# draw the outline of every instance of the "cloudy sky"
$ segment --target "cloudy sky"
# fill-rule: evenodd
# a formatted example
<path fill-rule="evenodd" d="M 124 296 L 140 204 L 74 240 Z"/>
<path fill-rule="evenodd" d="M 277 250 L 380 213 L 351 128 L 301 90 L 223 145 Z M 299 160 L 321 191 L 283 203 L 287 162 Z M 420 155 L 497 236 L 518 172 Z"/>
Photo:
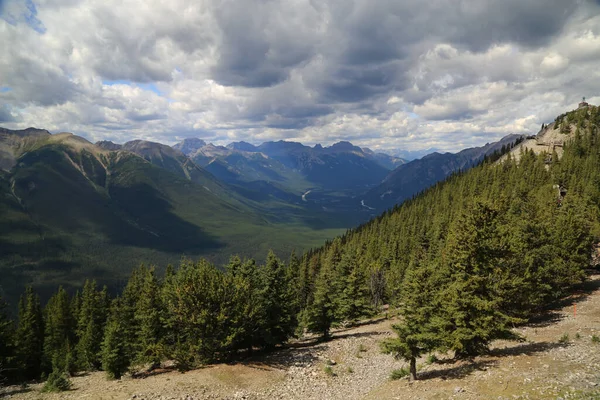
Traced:
<path fill-rule="evenodd" d="M 137 138 L 172 144 L 186 137 L 198 137 L 220 144 L 241 140 L 257 143 L 280 139 L 329 144 L 343 139 L 376 149 L 438 149 L 451 151 L 492 141 L 510 133 L 536 133 L 539 125 L 576 106 L 584 95 L 594 104 L 600 103 L 600 0 L 132 0 L 0 0 L 0 126 L 12 128 L 36 127 L 77 133 L 93 141 L 105 139 L 121 142 Z"/>

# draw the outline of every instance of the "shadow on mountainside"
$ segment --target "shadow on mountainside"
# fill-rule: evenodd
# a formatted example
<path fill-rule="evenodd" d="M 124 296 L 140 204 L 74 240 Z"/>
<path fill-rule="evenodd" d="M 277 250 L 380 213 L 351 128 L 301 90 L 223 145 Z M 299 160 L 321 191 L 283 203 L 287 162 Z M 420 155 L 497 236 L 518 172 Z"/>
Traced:
<path fill-rule="evenodd" d="M 449 379 L 461 379 L 466 377 L 477 370 L 484 371 L 497 365 L 499 361 L 493 360 L 477 360 L 479 361 L 467 362 L 461 362 L 457 365 L 450 368 L 439 369 L 421 372 L 417 375 L 419 380 L 427 380 L 439 378 L 444 380 Z"/>
<path fill-rule="evenodd" d="M 440 365 L 456 364 L 452 367 L 427 371 L 419 372 L 419 380 L 425 380 L 438 378 L 445 379 L 459 379 L 464 378 L 476 371 L 484 371 L 499 364 L 499 361 L 489 357 L 504 357 L 524 355 L 530 356 L 536 353 L 540 353 L 557 348 L 566 347 L 566 344 L 547 342 L 538 342 L 534 343 L 524 343 L 509 347 L 492 349 L 485 355 L 476 360 L 470 361 L 461 361 L 453 359 L 446 359 L 435 362 Z"/>
<path fill-rule="evenodd" d="M 2 388 L 2 386 L 0 386 L 0 399 L 5 398 L 10 398 L 15 395 L 25 393 L 31 392 L 32 390 L 31 388 L 27 387 L 24 388 L 12 386 L 13 387 Z"/>

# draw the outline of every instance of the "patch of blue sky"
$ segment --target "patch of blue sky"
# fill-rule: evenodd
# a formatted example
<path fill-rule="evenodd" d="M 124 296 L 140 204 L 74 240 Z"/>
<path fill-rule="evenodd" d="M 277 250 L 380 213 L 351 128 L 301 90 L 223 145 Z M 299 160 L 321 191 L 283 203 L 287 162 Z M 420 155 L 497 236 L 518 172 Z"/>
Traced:
<path fill-rule="evenodd" d="M 109 86 L 118 85 L 126 85 L 131 86 L 138 87 L 143 90 L 151 91 L 155 93 L 160 96 L 163 95 L 154 83 L 135 83 L 129 80 L 103 80 L 102 83 Z"/>
<path fill-rule="evenodd" d="M 12 88 L 7 86 L 3 86 L 1 87 L 0 88 L 0 93 L 4 93 L 12 91 Z"/>
<path fill-rule="evenodd" d="M 36 5 L 32 0 L 0 0 L 0 17 L 11 25 L 15 25 L 20 22 L 24 22 L 38 33 L 43 34 L 46 32 L 46 28 L 42 22 L 37 18 L 38 12 Z"/>

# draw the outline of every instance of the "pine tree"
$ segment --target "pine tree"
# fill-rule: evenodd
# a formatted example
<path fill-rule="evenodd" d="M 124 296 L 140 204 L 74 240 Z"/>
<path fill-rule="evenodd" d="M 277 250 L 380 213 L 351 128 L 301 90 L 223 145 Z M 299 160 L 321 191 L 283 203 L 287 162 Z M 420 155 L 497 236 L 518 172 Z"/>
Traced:
<path fill-rule="evenodd" d="M 228 289 L 226 294 L 227 302 L 224 306 L 229 317 L 227 341 L 224 346 L 230 350 L 246 349 L 251 354 L 254 346 L 259 347 L 265 345 L 262 331 L 266 318 L 262 295 L 263 289 L 260 271 L 253 260 L 241 261 L 239 257 L 232 257 L 227 267 L 226 284 Z"/>
<path fill-rule="evenodd" d="M 77 347 L 78 364 L 82 370 L 94 370 L 99 368 L 101 364 L 100 357 L 100 348 L 104 332 L 104 327 L 106 322 L 108 307 L 108 296 L 106 287 L 101 291 L 96 290 L 96 281 L 86 281 L 81 296 L 81 304 L 79 316 L 77 324 L 77 336 L 78 340 Z"/>
<path fill-rule="evenodd" d="M 163 349 L 165 357 L 172 358 L 172 356 L 177 339 L 177 335 L 175 331 L 175 318 L 168 310 L 172 308 L 168 303 L 170 298 L 169 293 L 173 290 L 174 286 L 175 275 L 176 275 L 174 267 L 170 264 L 166 268 L 165 274 L 160 286 L 160 301 L 163 307 L 163 311 L 161 314 L 161 325 Z"/>
<path fill-rule="evenodd" d="M 101 353 L 102 367 L 109 379 L 120 379 L 122 375 L 126 372 L 129 367 L 131 360 L 127 351 L 125 340 L 125 333 L 123 327 L 123 315 L 122 313 L 120 299 L 115 299 L 113 302 L 110 315 L 106 325 L 106 328 L 101 348 Z"/>
<path fill-rule="evenodd" d="M 159 283 L 155 275 L 154 268 L 148 268 L 145 273 L 139 299 L 137 303 L 135 316 L 139 329 L 138 339 L 139 347 L 139 351 L 137 357 L 137 361 L 144 363 L 148 362 L 155 366 L 159 365 L 164 355 L 164 351 L 162 338 L 163 334 L 162 325 L 163 306 L 159 290 Z"/>
<path fill-rule="evenodd" d="M 320 334 L 324 340 L 330 339 L 330 330 L 332 326 L 336 321 L 335 316 L 336 312 L 333 294 L 331 290 L 333 286 L 333 272 L 330 267 L 326 264 L 321 267 L 315 282 L 314 298 L 311 304 L 305 309 L 302 317 L 304 325 L 309 332 Z"/>
<path fill-rule="evenodd" d="M 348 252 L 343 254 L 336 273 L 336 301 L 337 319 L 341 321 L 347 321 L 351 323 L 355 323 L 360 318 L 371 314 L 372 310 L 369 299 L 369 291 L 364 274 L 359 270 L 355 263 L 354 257 Z"/>
<path fill-rule="evenodd" d="M 67 293 L 61 286 L 55 295 L 50 298 L 45 308 L 45 328 L 44 351 L 44 361 L 48 371 L 54 363 L 59 370 L 72 372 L 73 365 L 67 368 L 67 358 L 71 357 L 70 350 L 70 345 L 74 339 L 74 324 L 71 312 L 71 301 Z"/>
<path fill-rule="evenodd" d="M 507 314 L 502 308 L 503 301 L 502 288 L 511 284 L 503 279 L 507 277 L 499 266 L 503 264 L 504 254 L 503 240 L 499 236 L 497 221 L 498 211 L 484 204 L 478 202 L 469 213 L 455 225 L 448 240 L 449 266 L 448 264 L 449 281 L 440 295 L 447 332 L 446 339 L 448 347 L 455 350 L 457 357 L 471 357 L 486 351 L 489 343 L 496 339 L 519 339 L 511 330 L 511 326 L 521 320 Z"/>
<path fill-rule="evenodd" d="M 40 303 L 39 296 L 34 293 L 32 287 L 28 286 L 19 304 L 19 323 L 16 338 L 16 347 L 19 365 L 21 371 L 24 379 L 35 379 L 39 378 L 42 371 L 43 349 L 44 334 L 43 329 L 43 318 Z"/>
<path fill-rule="evenodd" d="M 215 360 L 221 344 L 226 342 L 224 325 L 226 325 L 226 313 L 222 313 L 224 283 L 223 274 L 204 259 L 195 264 L 190 261 L 184 260 L 177 273 L 173 283 L 173 291 L 168 294 L 167 303 L 169 307 L 169 312 L 173 315 L 177 334 L 177 342 L 173 351 L 177 363 L 180 368 L 187 368 Z"/>
<path fill-rule="evenodd" d="M 136 318 L 136 312 L 141 299 L 141 295 L 147 273 L 147 268 L 143 264 L 133 269 L 126 286 L 123 291 L 120 303 L 120 309 L 123 316 L 122 321 L 123 338 L 125 351 L 129 360 L 135 360 L 141 352 L 141 346 L 139 338 L 140 330 L 139 318 Z M 163 320 L 163 324 L 169 322 Z"/>
<path fill-rule="evenodd" d="M 16 374 L 15 355 L 14 340 L 15 342 L 14 322 L 9 317 L 6 311 L 7 306 L 3 299 L 0 296 L 0 385 L 6 382 L 14 379 Z"/>
<path fill-rule="evenodd" d="M 399 310 L 403 322 L 393 325 L 393 329 L 397 335 L 397 338 L 384 340 L 381 345 L 383 352 L 392 354 L 397 358 L 403 359 L 409 363 L 411 379 L 417 379 L 416 360 L 422 355 L 441 347 L 445 333 L 443 329 L 443 321 L 439 314 L 439 303 L 440 299 L 436 297 L 440 287 L 440 282 L 433 267 L 421 260 L 425 265 L 414 265 L 408 269 L 402 287 L 402 294 L 401 305 Z"/>
<path fill-rule="evenodd" d="M 291 315 L 291 307 L 285 269 L 281 262 L 275 255 L 273 251 L 269 251 L 266 264 L 263 270 L 263 290 L 261 294 L 265 318 L 263 329 L 263 334 L 264 342 L 267 347 L 272 347 L 277 344 L 284 343 L 291 335 L 295 329 Z"/>

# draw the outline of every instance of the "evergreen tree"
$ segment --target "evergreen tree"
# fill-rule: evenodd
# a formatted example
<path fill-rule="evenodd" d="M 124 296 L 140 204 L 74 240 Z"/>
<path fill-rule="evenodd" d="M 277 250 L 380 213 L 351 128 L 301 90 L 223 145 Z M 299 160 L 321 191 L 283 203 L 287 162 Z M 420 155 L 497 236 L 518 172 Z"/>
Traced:
<path fill-rule="evenodd" d="M 264 344 L 268 347 L 272 347 L 278 344 L 285 342 L 291 335 L 295 328 L 291 317 L 292 305 L 288 296 L 289 294 L 285 268 L 272 251 L 269 251 L 266 264 L 263 270 L 263 290 L 261 294 L 265 318 L 263 329 Z"/>
<path fill-rule="evenodd" d="M 164 353 L 167 358 L 172 358 L 172 356 L 177 339 L 177 335 L 175 331 L 175 318 L 168 310 L 172 308 L 168 303 L 170 298 L 169 293 L 174 289 L 175 269 L 170 263 L 166 269 L 164 277 L 161 283 L 160 292 L 161 297 L 160 301 L 163 307 L 163 311 L 161 314 L 161 324 L 162 338 Z"/>
<path fill-rule="evenodd" d="M 259 270 L 254 260 L 241 261 L 239 257 L 232 257 L 227 268 L 226 285 L 228 289 L 226 297 L 229 301 L 225 306 L 229 315 L 229 329 L 228 338 L 225 345 L 229 350 L 246 349 L 250 354 L 255 346 L 260 347 L 265 345 L 262 328 L 266 323 L 266 318 L 263 300 L 263 284 Z"/>
<path fill-rule="evenodd" d="M 470 357 L 483 353 L 491 341 L 497 339 L 516 339 L 519 337 L 511 331 L 511 326 L 521 320 L 507 314 L 502 308 L 503 299 L 501 295 L 503 286 L 511 285 L 501 268 L 504 257 L 503 241 L 499 236 L 497 223 L 498 212 L 486 205 L 479 203 L 463 219 L 458 220 L 448 240 L 448 267 L 449 281 L 441 294 L 443 311 L 447 333 L 445 337 L 448 347 L 454 350 L 458 357 Z"/>
<path fill-rule="evenodd" d="M 332 326 L 336 321 L 335 316 L 336 312 L 334 300 L 334 295 L 331 289 L 333 286 L 333 272 L 327 264 L 321 267 L 315 283 L 314 298 L 311 304 L 309 304 L 303 315 L 303 321 L 304 325 L 309 332 L 320 334 L 324 340 L 330 339 L 330 330 Z"/>
<path fill-rule="evenodd" d="M 49 371 L 51 366 L 55 365 L 59 370 L 64 371 L 73 372 L 74 365 L 69 365 L 68 359 L 72 357 L 71 350 L 71 344 L 74 340 L 74 324 L 71 312 L 71 301 L 67 293 L 61 286 L 55 295 L 50 298 L 45 308 L 45 328 L 44 351 L 44 361 Z"/>
<path fill-rule="evenodd" d="M 24 379 L 35 379 L 39 378 L 42 371 L 43 349 L 44 334 L 43 329 L 43 318 L 40 303 L 39 296 L 34 293 L 32 287 L 28 286 L 19 303 L 19 323 L 16 336 L 16 348 L 18 359 L 18 365 Z"/>
<path fill-rule="evenodd" d="M 173 291 L 168 294 L 167 304 L 169 305 L 169 311 L 174 317 L 177 336 L 177 342 L 173 351 L 176 361 L 180 368 L 188 368 L 215 360 L 221 344 L 226 342 L 225 331 L 227 313 L 222 313 L 224 283 L 223 274 L 204 259 L 195 264 L 190 261 L 184 260 L 176 275 L 173 284 Z"/>
<path fill-rule="evenodd" d="M 133 269 L 126 286 L 123 291 L 119 309 L 123 316 L 122 320 L 123 342 L 128 359 L 132 360 L 136 360 L 142 352 L 141 345 L 139 337 L 140 333 L 140 319 L 135 316 L 141 299 L 141 295 L 148 272 L 147 268 L 143 264 Z M 163 321 L 163 324 L 168 324 L 168 321 Z"/>
<path fill-rule="evenodd" d="M 81 296 L 81 304 L 79 316 L 77 324 L 77 336 L 78 340 L 77 347 L 78 365 L 83 370 L 93 370 L 97 369 L 101 366 L 100 355 L 100 348 L 104 332 L 104 327 L 106 322 L 108 307 L 108 296 L 106 287 L 101 291 L 96 290 L 96 282 L 86 280 Z"/>
<path fill-rule="evenodd" d="M 135 316 L 139 330 L 138 338 L 139 346 L 138 361 L 144 363 L 148 362 L 154 365 L 159 365 L 164 355 L 164 351 L 162 339 L 163 332 L 162 327 L 163 313 L 163 305 L 161 300 L 159 284 L 154 272 L 154 267 L 146 270 L 137 304 Z"/>
<path fill-rule="evenodd" d="M 442 347 L 444 333 L 442 320 L 439 313 L 440 307 L 440 300 L 437 296 L 441 283 L 433 267 L 425 263 L 425 265 L 415 265 L 408 269 L 402 287 L 402 297 L 399 310 L 403 322 L 393 325 L 393 329 L 397 335 L 396 338 L 384 340 L 381 344 L 382 350 L 408 362 L 410 366 L 410 375 L 413 380 L 417 379 L 416 359 L 422 355 Z"/>
<path fill-rule="evenodd" d="M 370 306 L 369 295 L 369 291 L 364 274 L 358 268 L 355 263 L 354 258 L 349 252 L 343 254 L 337 270 L 336 283 L 337 320 L 354 323 L 360 318 L 368 315 L 372 313 L 372 309 Z"/>
<path fill-rule="evenodd" d="M 131 359 L 127 351 L 127 347 L 125 341 L 125 332 L 123 328 L 123 312 L 122 314 L 120 299 L 115 299 L 113 302 L 110 315 L 107 322 L 104 336 L 101 348 L 101 353 L 102 367 L 109 379 L 120 379 L 122 375 L 126 372 L 130 365 Z"/>
<path fill-rule="evenodd" d="M 15 355 L 14 340 L 15 342 L 14 331 L 14 322 L 9 317 L 6 311 L 6 304 L 0 296 L 0 385 L 10 380 L 14 380 L 16 374 Z"/>

